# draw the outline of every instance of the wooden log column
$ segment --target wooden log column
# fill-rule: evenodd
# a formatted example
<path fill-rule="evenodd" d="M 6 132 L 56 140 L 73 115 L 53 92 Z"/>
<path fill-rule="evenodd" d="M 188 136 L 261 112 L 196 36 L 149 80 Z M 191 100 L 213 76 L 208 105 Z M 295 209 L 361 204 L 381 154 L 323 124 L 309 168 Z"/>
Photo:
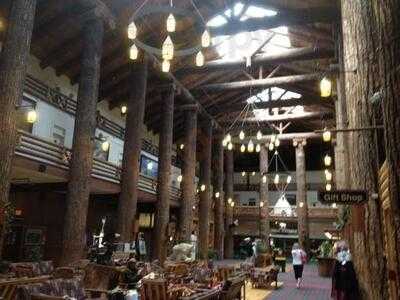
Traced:
<path fill-rule="evenodd" d="M 233 246 L 234 246 L 233 241 L 233 227 L 231 226 L 233 222 L 233 207 L 230 206 L 228 202 L 233 201 L 234 193 L 234 162 L 233 151 L 225 151 L 226 157 L 225 156 L 226 161 L 226 178 L 225 182 L 226 188 L 225 187 L 226 192 L 226 196 L 227 202 L 226 200 L 225 231 L 226 233 L 225 238 L 225 242 L 224 246 L 225 258 L 233 258 L 234 251 Z"/>
<path fill-rule="evenodd" d="M 81 72 L 79 86 L 72 152 L 72 158 L 70 164 L 69 180 L 66 200 L 67 204 L 64 229 L 61 264 L 64 265 L 77 261 L 83 258 L 83 252 L 85 245 L 85 240 L 86 222 L 90 189 L 90 180 L 92 168 L 94 144 L 94 139 L 96 124 L 96 108 L 98 99 L 98 95 L 100 72 L 100 64 L 102 53 L 102 48 L 104 29 L 102 20 L 94 16 L 86 22 L 83 29 L 83 49 L 81 61 Z"/>
<path fill-rule="evenodd" d="M 140 153 L 142 145 L 143 129 L 143 123 L 145 111 L 145 105 L 147 85 L 148 69 L 148 57 L 144 55 L 141 60 L 131 65 L 130 81 L 132 85 L 127 103 L 128 109 L 126 120 L 126 126 L 124 144 L 123 160 L 122 164 L 121 191 L 119 198 L 118 209 L 118 224 L 117 231 L 121 236 L 121 241 L 130 243 L 133 239 L 133 226 L 136 216 L 138 196 L 138 188 L 140 160 Z"/>
<path fill-rule="evenodd" d="M 296 184 L 297 188 L 296 199 L 297 204 L 298 226 L 298 237 L 300 246 L 309 254 L 309 230 L 308 207 L 307 201 L 306 178 L 306 174 L 305 153 L 304 148 L 306 144 L 306 140 L 302 139 L 298 140 L 297 139 L 292 141 L 295 148 L 296 156 Z"/>
<path fill-rule="evenodd" d="M 171 86 L 169 90 L 163 93 L 162 97 L 163 101 L 163 106 L 162 125 L 159 140 L 159 162 L 158 177 L 157 200 L 154 234 L 154 247 L 153 258 L 158 260 L 162 263 L 165 261 L 167 253 L 168 232 L 168 228 L 170 213 L 170 195 L 171 173 L 172 155 L 173 133 L 174 107 L 175 87 Z"/>
<path fill-rule="evenodd" d="M 222 143 L 224 137 L 222 134 L 217 136 L 215 140 L 214 147 L 214 164 L 215 169 L 214 176 L 214 194 L 215 204 L 214 227 L 214 247 L 218 254 L 219 259 L 224 259 L 224 217 L 225 197 L 223 188 L 224 176 L 224 149 Z"/>
<path fill-rule="evenodd" d="M 200 258 L 204 259 L 208 259 L 209 237 L 209 229 L 211 202 L 212 197 L 211 192 L 211 167 L 212 145 L 212 121 L 208 119 L 203 128 L 205 136 L 205 141 L 203 147 L 203 159 L 201 163 L 201 168 L 200 185 L 204 184 L 206 188 L 204 191 L 200 191 L 199 214 L 199 252 Z"/>
<path fill-rule="evenodd" d="M 4 211 L 9 199 L 9 193 L 12 161 L 16 144 L 17 135 L 16 122 L 16 114 L 23 113 L 20 111 L 16 111 L 16 106 L 22 98 L 23 88 L 26 71 L 27 60 L 29 54 L 34 20 L 36 5 L 36 0 L 16 0 L 12 2 L 7 25 L 7 33 L 4 42 L 3 51 L 0 55 L 0 128 L 1 135 L 0 146 L 0 210 L 2 215 L 0 218 L 0 258 L 1 256 L 5 227 Z"/>
<path fill-rule="evenodd" d="M 182 201 L 180 210 L 179 229 L 179 236 L 181 241 L 190 241 L 190 237 L 193 224 L 193 206 L 196 194 L 195 172 L 196 170 L 196 154 L 197 132 L 197 118 L 198 110 L 197 106 L 185 106 L 185 128 L 183 161 L 184 165 L 183 169 L 182 194 Z"/>
<path fill-rule="evenodd" d="M 269 250 L 270 247 L 269 241 L 270 231 L 270 223 L 269 210 L 268 187 L 268 174 L 267 176 L 268 170 L 268 150 L 263 144 L 260 149 L 259 158 L 260 171 L 261 177 L 259 190 L 260 196 L 260 212 L 261 210 L 260 219 L 260 236 L 263 241 Z M 264 182 L 263 176 L 265 175 L 266 181 Z"/>

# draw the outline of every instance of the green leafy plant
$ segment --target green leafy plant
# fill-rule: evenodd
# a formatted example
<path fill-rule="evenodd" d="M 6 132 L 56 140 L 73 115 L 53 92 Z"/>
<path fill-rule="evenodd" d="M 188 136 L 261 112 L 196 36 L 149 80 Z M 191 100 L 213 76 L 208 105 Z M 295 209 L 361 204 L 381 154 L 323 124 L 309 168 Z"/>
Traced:
<path fill-rule="evenodd" d="M 320 257 L 325 258 L 333 257 L 332 256 L 332 250 L 333 246 L 331 241 L 325 241 L 319 246 Z"/>
<path fill-rule="evenodd" d="M 263 242 L 259 242 L 258 244 L 257 242 L 257 253 L 260 254 L 264 253 L 268 253 L 268 249 L 267 245 Z"/>

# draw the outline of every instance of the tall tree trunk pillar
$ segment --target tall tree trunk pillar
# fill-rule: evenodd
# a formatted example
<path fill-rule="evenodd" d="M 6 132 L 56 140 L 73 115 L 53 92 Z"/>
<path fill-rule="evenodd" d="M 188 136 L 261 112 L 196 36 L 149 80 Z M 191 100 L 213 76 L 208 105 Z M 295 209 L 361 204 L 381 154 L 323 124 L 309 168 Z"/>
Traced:
<path fill-rule="evenodd" d="M 184 165 L 183 169 L 182 194 L 182 201 L 180 210 L 179 227 L 179 234 L 180 240 L 189 242 L 193 225 L 193 206 L 196 194 L 195 172 L 196 170 L 196 154 L 197 132 L 197 117 L 198 109 L 196 106 L 186 107 L 185 116 L 185 129 L 183 161 Z"/>
<path fill-rule="evenodd" d="M 142 61 L 134 63 L 131 67 L 130 80 L 132 85 L 127 103 L 128 109 L 126 120 L 126 126 L 124 144 L 123 160 L 122 165 L 121 188 L 118 205 L 118 224 L 117 231 L 121 236 L 121 242 L 131 242 L 133 238 L 133 226 L 135 219 L 137 210 L 140 155 L 142 145 L 143 129 L 148 71 L 148 58 L 144 54 Z"/>
<path fill-rule="evenodd" d="M 215 250 L 217 251 L 219 260 L 224 258 L 224 217 L 225 197 L 223 189 L 224 175 L 224 149 L 222 143 L 224 137 L 221 133 L 215 140 L 214 149 L 215 168 L 214 193 L 215 204 L 214 227 L 214 242 Z"/>
<path fill-rule="evenodd" d="M 260 221 L 259 219 L 260 225 L 260 236 L 263 242 L 264 242 L 268 249 L 270 249 L 269 239 L 270 233 L 270 223 L 269 210 L 268 187 L 268 174 L 267 176 L 268 170 L 268 150 L 263 144 L 260 150 L 259 157 L 260 171 L 261 177 L 259 190 L 260 194 Z M 266 180 L 264 183 L 264 177 L 265 176 Z"/>
<path fill-rule="evenodd" d="M 63 265 L 77 261 L 83 257 L 85 244 L 86 221 L 90 191 L 90 180 L 92 168 L 95 132 L 96 124 L 96 109 L 97 105 L 100 73 L 100 65 L 102 53 L 103 34 L 104 32 L 103 21 L 98 18 L 94 17 L 85 23 L 83 30 L 83 49 L 81 61 L 81 71 L 80 76 L 77 107 L 75 121 L 72 154 L 70 165 L 68 188 L 66 200 L 67 206 L 65 220 L 61 261 Z"/>
<path fill-rule="evenodd" d="M 226 233 L 225 238 L 225 245 L 224 243 L 225 251 L 225 258 L 233 258 L 234 252 L 233 231 L 233 227 L 231 226 L 233 222 L 233 207 L 228 203 L 234 200 L 234 163 L 233 151 L 226 151 L 226 182 L 225 180 L 226 188 L 226 207 L 225 230 Z"/>
<path fill-rule="evenodd" d="M 162 265 L 166 258 L 167 252 L 168 230 L 170 206 L 170 194 L 171 172 L 172 154 L 173 132 L 175 87 L 171 86 L 170 90 L 162 95 L 163 103 L 162 125 L 159 140 L 159 161 L 158 178 L 157 201 L 154 233 L 154 247 L 153 258 L 159 260 Z"/>
<path fill-rule="evenodd" d="M 297 204 L 298 226 L 298 233 L 299 243 L 302 249 L 309 253 L 309 231 L 308 208 L 307 200 L 306 181 L 306 176 L 305 153 L 304 148 L 306 144 L 306 140 L 304 138 L 299 140 L 294 140 L 293 144 L 296 150 L 296 184 L 297 188 L 296 199 Z"/>
<path fill-rule="evenodd" d="M 0 146 L 0 210 L 1 214 L 0 223 L 0 257 L 1 257 L 5 228 L 4 210 L 9 200 L 9 193 L 11 169 L 17 137 L 16 124 L 16 114 L 21 113 L 20 111 L 16 111 L 16 106 L 22 98 L 23 88 L 26 71 L 26 67 L 29 53 L 35 13 L 36 4 L 36 0 L 14 0 L 12 2 L 8 20 L 7 33 L 4 42 L 3 51 L 0 55 L 0 128 L 1 135 Z"/>
<path fill-rule="evenodd" d="M 205 141 L 203 149 L 203 160 L 201 163 L 201 170 L 200 185 L 204 184 L 206 188 L 204 191 L 200 191 L 199 214 L 199 252 L 200 258 L 204 259 L 208 259 L 209 235 L 209 229 L 211 202 L 211 167 L 212 145 L 212 120 L 208 120 L 204 127 Z"/>

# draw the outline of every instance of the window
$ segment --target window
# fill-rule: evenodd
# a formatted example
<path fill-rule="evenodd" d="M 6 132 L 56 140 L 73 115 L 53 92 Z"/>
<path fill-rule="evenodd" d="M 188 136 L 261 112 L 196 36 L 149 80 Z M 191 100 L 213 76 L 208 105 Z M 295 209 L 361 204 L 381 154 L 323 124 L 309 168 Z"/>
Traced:
<path fill-rule="evenodd" d="M 148 176 L 153 178 L 157 178 L 158 172 L 158 162 L 144 155 L 141 155 L 140 164 L 140 173 L 146 176 Z"/>
<path fill-rule="evenodd" d="M 58 125 L 54 125 L 53 130 L 53 140 L 55 144 L 62 146 L 66 145 L 65 144 L 66 129 Z"/>
<path fill-rule="evenodd" d="M 108 161 L 110 147 L 108 147 L 107 151 L 104 151 L 102 146 L 105 141 L 105 140 L 102 134 L 99 134 L 99 136 L 95 138 L 94 153 L 93 157 L 101 160 Z"/>
<path fill-rule="evenodd" d="M 17 129 L 32 133 L 33 125 L 33 124 L 28 122 L 27 119 L 27 113 L 30 109 L 34 109 L 36 107 L 36 103 L 26 98 L 23 98 L 20 104 L 21 108 L 17 110 L 16 116 L 17 122 Z"/>

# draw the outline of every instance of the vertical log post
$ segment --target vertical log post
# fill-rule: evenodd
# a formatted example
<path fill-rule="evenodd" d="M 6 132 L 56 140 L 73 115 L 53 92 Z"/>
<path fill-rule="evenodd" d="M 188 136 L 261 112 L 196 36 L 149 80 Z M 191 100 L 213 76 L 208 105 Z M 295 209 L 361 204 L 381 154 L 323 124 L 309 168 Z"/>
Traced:
<path fill-rule="evenodd" d="M 1 135 L 0 146 L 0 209 L 1 213 L 0 224 L 0 257 L 1 257 L 5 228 L 5 208 L 8 203 L 12 160 L 16 144 L 17 133 L 16 122 L 16 114 L 21 112 L 16 110 L 16 106 L 22 97 L 24 81 L 26 73 L 26 67 L 30 48 L 36 5 L 36 0 L 16 0 L 12 2 L 8 20 L 7 31 L 3 47 L 3 51 L 0 55 L 0 128 Z"/>
<path fill-rule="evenodd" d="M 262 144 L 259 155 L 260 173 L 261 175 L 259 191 L 260 191 L 260 212 L 261 210 L 260 229 L 261 229 L 260 236 L 262 240 L 265 244 L 269 251 L 270 247 L 269 241 L 270 231 L 270 224 L 269 209 L 268 188 L 268 184 L 269 184 L 267 175 L 268 171 L 268 149 Z M 263 182 L 263 176 L 266 176 L 267 180 L 266 182 Z"/>
<path fill-rule="evenodd" d="M 171 172 L 172 154 L 173 132 L 174 110 L 175 87 L 171 86 L 169 90 L 163 93 L 162 97 L 163 101 L 163 106 L 162 125 L 159 140 L 159 162 L 158 177 L 157 200 L 154 233 L 154 247 L 153 258 L 159 260 L 162 265 L 166 258 L 167 253 L 168 231 L 170 204 L 170 194 Z"/>
<path fill-rule="evenodd" d="M 144 54 L 142 61 L 132 64 L 131 68 L 130 79 L 132 85 L 127 105 L 128 109 L 126 120 L 126 125 L 124 147 L 122 167 L 121 186 L 121 191 L 118 204 L 118 226 L 117 231 L 121 236 L 121 242 L 131 242 L 133 238 L 133 225 L 135 220 L 137 208 L 140 155 L 142 145 L 143 127 L 148 71 L 148 58 Z"/>
<path fill-rule="evenodd" d="M 299 140 L 293 140 L 293 144 L 296 150 L 296 183 L 297 187 L 296 200 L 297 204 L 298 226 L 298 233 L 299 243 L 302 249 L 309 253 L 309 231 L 308 208 L 307 200 L 306 181 L 306 174 L 305 155 L 304 148 L 306 144 L 306 139 L 301 139 Z"/>
<path fill-rule="evenodd" d="M 214 188 L 215 192 L 214 194 L 215 204 L 214 227 L 214 245 L 218 255 L 219 260 L 224 258 L 224 219 L 225 196 L 223 190 L 224 174 L 224 149 L 222 143 L 224 137 L 221 133 L 215 140 L 214 148 L 215 170 Z M 219 197 L 216 196 L 216 193 L 219 193 Z"/>
<path fill-rule="evenodd" d="M 200 191 L 199 216 L 199 254 L 201 259 L 208 259 L 209 235 L 210 210 L 211 208 L 211 167 L 212 145 L 212 120 L 208 120 L 204 127 L 205 141 L 203 149 L 203 160 L 201 163 L 201 173 L 200 184 L 204 184 L 206 187 L 205 191 Z"/>
<path fill-rule="evenodd" d="M 90 189 L 90 179 L 92 168 L 94 144 L 94 139 L 96 124 L 96 108 L 98 99 L 98 95 L 100 72 L 100 67 L 104 29 L 102 20 L 93 15 L 93 18 L 86 22 L 83 29 L 83 49 L 81 61 L 81 69 L 79 85 L 77 108 L 75 122 L 73 144 L 68 187 L 66 200 L 67 204 L 64 229 L 61 264 L 64 265 L 77 261 L 83 257 L 83 252 L 85 245 L 85 238 L 86 222 Z"/>
<path fill-rule="evenodd" d="M 187 107 L 185 113 L 185 128 L 183 161 L 184 165 L 183 169 L 182 194 L 182 201 L 180 210 L 179 227 L 179 234 L 180 240 L 189 242 L 193 225 L 193 206 L 196 194 L 195 176 L 196 166 L 196 154 L 197 132 L 197 116 L 198 110 L 196 106 Z"/>
<path fill-rule="evenodd" d="M 225 251 L 224 249 L 225 254 L 225 258 L 233 258 L 234 251 L 233 246 L 234 248 L 233 237 L 233 229 L 231 226 L 233 222 L 233 209 L 228 203 L 229 198 L 233 202 L 234 192 L 234 164 L 233 151 L 226 151 L 226 179 L 225 183 L 226 185 L 225 191 L 226 190 L 226 207 L 225 230 L 226 233 L 225 238 L 225 245 L 224 243 Z"/>

